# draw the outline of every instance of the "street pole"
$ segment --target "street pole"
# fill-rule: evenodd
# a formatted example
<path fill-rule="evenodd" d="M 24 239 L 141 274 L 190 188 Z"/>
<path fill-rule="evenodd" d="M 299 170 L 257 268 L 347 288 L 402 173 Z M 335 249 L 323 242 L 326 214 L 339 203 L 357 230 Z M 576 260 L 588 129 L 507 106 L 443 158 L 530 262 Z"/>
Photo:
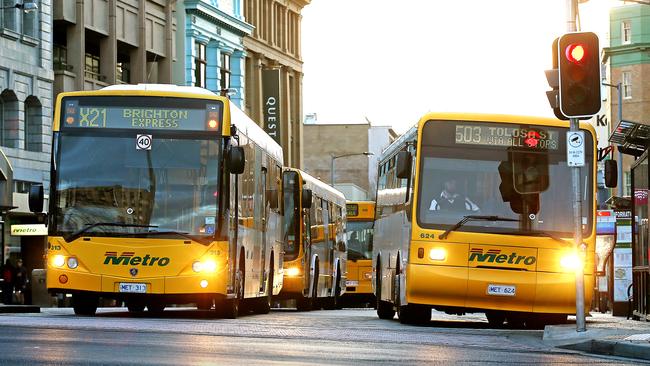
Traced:
<path fill-rule="evenodd" d="M 580 171 L 581 167 L 575 166 L 571 168 L 572 172 L 573 209 L 574 213 L 574 238 L 576 251 L 581 259 L 585 259 L 585 249 L 582 243 L 582 205 L 580 183 Z M 576 269 L 575 277 L 576 295 L 576 332 L 586 332 L 585 318 L 584 277 L 584 265 L 581 260 Z M 577 4 L 577 0 L 567 0 L 567 32 L 576 32 Z M 579 118 L 570 118 L 570 132 L 579 132 Z"/>
<path fill-rule="evenodd" d="M 333 156 L 331 157 L 330 174 L 330 183 L 333 188 L 334 186 L 334 162 L 336 158 L 337 157 Z"/>
<path fill-rule="evenodd" d="M 618 181 L 618 189 L 617 189 L 619 197 L 623 197 L 623 154 L 619 148 L 618 153 L 618 165 L 617 169 Z M 623 92 L 622 87 L 622 81 L 619 81 L 616 86 L 618 95 L 618 123 L 622 122 L 622 115 L 623 111 L 622 102 L 622 96 Z"/>

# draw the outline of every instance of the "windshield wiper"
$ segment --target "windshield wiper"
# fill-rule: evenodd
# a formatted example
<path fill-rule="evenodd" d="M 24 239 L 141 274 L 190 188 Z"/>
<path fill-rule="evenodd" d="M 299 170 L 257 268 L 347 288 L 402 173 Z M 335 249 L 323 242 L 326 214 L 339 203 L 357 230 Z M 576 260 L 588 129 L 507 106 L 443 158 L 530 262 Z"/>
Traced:
<path fill-rule="evenodd" d="M 158 227 L 154 225 L 130 224 L 126 223 L 108 222 L 96 222 L 98 223 L 89 224 L 85 227 L 74 232 L 67 236 L 63 237 L 66 242 L 69 242 L 75 240 L 90 229 L 100 226 L 128 227 L 152 228 Z"/>
<path fill-rule="evenodd" d="M 167 235 L 172 234 L 180 236 L 205 245 L 209 244 L 209 239 L 204 239 L 200 237 L 193 235 L 188 234 L 190 233 L 173 230 L 164 229 L 163 231 L 151 231 L 139 233 L 134 233 L 134 235 Z"/>
<path fill-rule="evenodd" d="M 510 218 L 502 217 L 494 215 L 466 215 L 458 222 L 452 227 L 448 229 L 437 238 L 442 239 L 446 239 L 450 232 L 455 231 L 469 221 L 508 221 L 517 222 L 520 220 Z"/>
<path fill-rule="evenodd" d="M 552 239 L 566 245 L 571 245 L 571 242 L 568 242 L 557 236 L 549 232 L 538 230 L 528 230 L 526 231 L 520 231 L 506 232 L 504 233 L 500 232 L 501 234 L 520 235 L 521 235 L 544 236 Z"/>

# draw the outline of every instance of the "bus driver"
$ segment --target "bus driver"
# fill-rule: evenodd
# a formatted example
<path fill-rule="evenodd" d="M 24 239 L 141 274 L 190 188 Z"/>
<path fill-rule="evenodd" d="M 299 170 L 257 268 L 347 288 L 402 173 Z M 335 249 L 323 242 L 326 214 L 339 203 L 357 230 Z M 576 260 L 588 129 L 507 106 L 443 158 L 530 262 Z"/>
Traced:
<path fill-rule="evenodd" d="M 456 179 L 450 178 L 444 182 L 444 188 L 438 197 L 432 200 L 429 209 L 431 211 L 460 211 L 477 212 L 479 211 L 479 207 L 467 197 L 457 193 L 457 184 Z"/>

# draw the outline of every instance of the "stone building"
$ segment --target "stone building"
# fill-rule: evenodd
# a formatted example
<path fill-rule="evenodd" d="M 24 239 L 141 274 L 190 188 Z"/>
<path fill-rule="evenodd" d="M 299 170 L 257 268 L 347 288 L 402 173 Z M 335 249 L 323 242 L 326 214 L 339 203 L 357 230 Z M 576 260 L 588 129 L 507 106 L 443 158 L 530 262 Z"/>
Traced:
<path fill-rule="evenodd" d="M 250 37 L 243 38 L 246 51 L 245 68 L 245 110 L 250 117 L 259 123 L 284 149 L 284 160 L 286 165 L 299 168 L 303 166 L 302 119 L 302 90 L 303 64 L 301 52 L 301 11 L 311 0 L 244 0 L 244 13 L 246 21 L 255 27 Z"/>
<path fill-rule="evenodd" d="M 176 23 L 174 11 L 176 1 L 156 0 L 54 0 L 53 61 L 55 76 L 55 95 L 62 91 L 98 89 L 111 84 L 171 83 Z"/>
<path fill-rule="evenodd" d="M 44 236 L 10 236 L 12 225 L 25 224 L 34 224 L 36 220 L 27 207 L 27 192 L 33 183 L 49 183 L 49 171 L 51 140 L 51 123 L 54 74 L 52 70 L 52 5 L 51 0 L 39 0 L 38 2 L 28 1 L 2 1 L 0 12 L 0 147 L 0 164 L 2 172 L 0 182 L 2 202 L 0 202 L 3 223 L 2 249 L 0 253 L 0 260 L 22 258 L 27 269 L 42 268 L 42 258 L 45 243 Z"/>

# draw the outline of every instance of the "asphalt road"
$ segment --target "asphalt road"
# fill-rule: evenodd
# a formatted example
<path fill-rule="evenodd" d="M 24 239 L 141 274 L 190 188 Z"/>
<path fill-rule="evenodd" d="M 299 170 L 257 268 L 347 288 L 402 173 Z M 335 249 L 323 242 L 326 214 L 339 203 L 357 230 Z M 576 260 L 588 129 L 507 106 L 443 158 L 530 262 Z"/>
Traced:
<path fill-rule="evenodd" d="M 145 315 L 134 316 L 120 308 L 105 308 L 95 317 L 75 317 L 70 309 L 43 309 L 42 314 L 0 314 L 0 365 L 149 365 L 274 364 L 283 365 L 312 364 L 426 364 L 430 365 L 483 364 L 620 364 L 639 365 L 638 361 L 599 357 L 550 347 L 542 343 L 542 331 L 498 329 L 490 329 L 482 315 L 458 317 L 434 312 L 433 321 L 426 326 L 405 326 L 396 321 L 378 320 L 373 309 L 352 309 L 301 313 L 291 310 L 275 310 L 267 315 L 251 315 L 232 320 L 215 318 L 209 313 L 185 309 L 170 309 L 157 318 Z"/>

